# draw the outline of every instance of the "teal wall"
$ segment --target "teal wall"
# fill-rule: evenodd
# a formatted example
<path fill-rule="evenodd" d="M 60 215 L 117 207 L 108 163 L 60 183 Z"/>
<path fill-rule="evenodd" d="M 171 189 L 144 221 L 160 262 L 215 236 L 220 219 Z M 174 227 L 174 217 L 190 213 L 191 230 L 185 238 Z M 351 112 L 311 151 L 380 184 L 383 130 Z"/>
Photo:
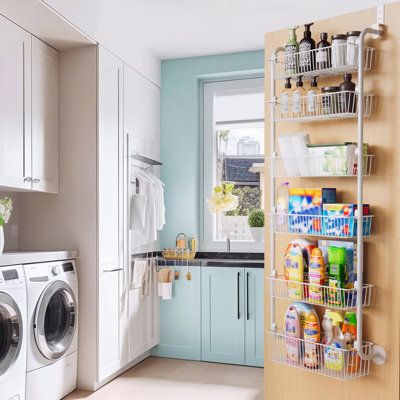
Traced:
<path fill-rule="evenodd" d="M 169 60 L 162 61 L 161 72 L 161 159 L 164 165 L 161 169 L 161 175 L 165 184 L 166 224 L 161 234 L 161 248 L 174 246 L 176 236 L 180 231 L 199 238 L 200 233 L 201 203 L 200 199 L 201 191 L 201 176 L 200 166 L 201 146 L 200 117 L 201 110 L 199 101 L 201 81 L 224 79 L 231 77 L 236 77 L 262 74 L 264 70 L 264 51 L 259 51 L 247 52 Z"/>

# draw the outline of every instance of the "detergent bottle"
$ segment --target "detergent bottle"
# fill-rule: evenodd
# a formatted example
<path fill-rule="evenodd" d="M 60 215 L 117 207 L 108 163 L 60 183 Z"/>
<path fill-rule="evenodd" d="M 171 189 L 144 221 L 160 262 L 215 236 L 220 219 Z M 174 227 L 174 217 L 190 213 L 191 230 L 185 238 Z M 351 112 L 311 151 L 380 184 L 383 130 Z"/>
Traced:
<path fill-rule="evenodd" d="M 348 357 L 348 373 L 354 373 L 358 371 L 361 361 L 360 357 L 359 357 L 355 348 L 354 347 L 354 343 L 357 337 L 357 320 L 355 312 L 346 312 L 342 328 L 342 332 L 346 345 L 349 350 Z"/>
<path fill-rule="evenodd" d="M 308 368 L 315 369 L 319 367 L 319 363 L 320 355 L 318 342 L 319 344 L 321 340 L 321 332 L 319 320 L 317 314 L 309 313 L 306 318 L 304 332 L 304 338 L 305 342 L 304 347 L 304 366 Z"/>
<path fill-rule="evenodd" d="M 295 243 L 291 248 L 289 252 L 286 257 L 285 264 L 286 273 L 287 279 L 291 282 L 288 282 L 288 294 L 290 299 L 297 300 L 301 300 L 303 297 L 303 284 L 302 286 L 304 275 L 304 262 L 302 250 L 300 246 Z"/>
<path fill-rule="evenodd" d="M 332 320 L 329 316 L 330 311 L 332 310 L 326 309 L 323 317 L 322 324 L 323 336 L 321 342 L 324 345 L 330 342 L 333 338 L 333 331 Z"/>
<path fill-rule="evenodd" d="M 328 249 L 329 273 L 329 279 L 328 300 L 329 304 L 337 306 L 344 306 L 345 302 L 345 298 L 343 289 L 345 288 L 345 276 L 346 254 L 346 249 L 343 247 L 339 247 L 329 246 Z"/>
<path fill-rule="evenodd" d="M 343 322 L 343 318 L 339 312 L 330 311 L 328 315 L 332 322 L 333 337 L 326 345 L 324 352 L 324 360 L 326 368 L 337 372 L 341 372 L 344 368 L 346 360 L 347 350 L 346 343 L 343 337 L 341 329 L 341 325 Z"/>
<path fill-rule="evenodd" d="M 314 248 L 311 252 L 309 267 L 309 298 L 311 302 L 319 304 L 323 304 L 325 299 L 324 296 L 324 288 L 320 286 L 325 284 L 325 267 L 324 258 L 322 252 L 319 248 Z"/>
<path fill-rule="evenodd" d="M 284 325 L 285 323 L 285 332 L 286 354 L 287 362 L 295 365 L 299 364 L 300 360 L 300 334 L 301 336 L 300 320 L 298 312 L 295 306 L 291 304 L 286 311 Z"/>

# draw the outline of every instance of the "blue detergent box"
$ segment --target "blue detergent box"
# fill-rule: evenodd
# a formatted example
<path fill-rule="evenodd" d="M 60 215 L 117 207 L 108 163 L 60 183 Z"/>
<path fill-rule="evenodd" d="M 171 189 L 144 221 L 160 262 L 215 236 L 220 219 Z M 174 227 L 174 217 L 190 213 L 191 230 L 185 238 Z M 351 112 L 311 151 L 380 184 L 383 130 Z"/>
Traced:
<path fill-rule="evenodd" d="M 322 234 L 323 229 L 322 218 L 317 218 L 323 214 L 323 205 L 337 202 L 336 201 L 336 188 L 289 188 L 289 205 L 288 210 L 290 215 L 289 218 L 289 233 L 310 234 Z"/>
<path fill-rule="evenodd" d="M 341 204 L 336 203 L 332 204 L 323 204 L 323 211 L 324 218 L 323 225 L 323 234 L 328 236 L 347 237 L 355 237 L 357 234 L 357 219 L 354 217 L 357 216 L 357 204 L 347 203 Z M 370 236 L 371 222 L 371 218 L 363 218 L 363 236 Z M 363 204 L 363 215 L 369 215 L 369 204 Z M 333 218 L 326 218 L 331 217 Z"/>

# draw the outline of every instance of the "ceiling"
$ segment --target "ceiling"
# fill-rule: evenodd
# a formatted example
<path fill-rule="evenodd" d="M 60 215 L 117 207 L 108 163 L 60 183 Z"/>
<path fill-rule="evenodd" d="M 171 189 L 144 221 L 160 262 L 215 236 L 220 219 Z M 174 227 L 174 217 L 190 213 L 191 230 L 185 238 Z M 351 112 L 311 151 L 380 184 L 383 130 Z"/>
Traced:
<path fill-rule="evenodd" d="M 202 55 L 236 52 L 263 48 L 264 33 L 294 25 L 325 18 L 375 6 L 388 1 L 376 0 L 337 0 L 329 2 L 318 0 L 299 1 L 295 0 L 83 0 L 42 0 L 82 30 L 96 41 L 110 43 L 112 48 L 121 48 L 121 42 L 124 46 L 137 45 L 159 58 L 164 59 L 188 57 Z"/>

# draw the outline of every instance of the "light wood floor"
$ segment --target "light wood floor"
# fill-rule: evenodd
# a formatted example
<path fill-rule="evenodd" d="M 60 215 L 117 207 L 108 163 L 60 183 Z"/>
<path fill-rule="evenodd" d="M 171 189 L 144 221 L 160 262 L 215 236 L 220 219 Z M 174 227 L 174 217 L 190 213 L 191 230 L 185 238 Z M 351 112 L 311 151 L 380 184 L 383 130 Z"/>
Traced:
<path fill-rule="evenodd" d="M 134 399 L 149 400 L 263 400 L 263 368 L 256 368 L 200 362 L 151 357 L 131 369 L 110 383 L 94 393 L 77 390 L 63 400 L 130 400 Z"/>

